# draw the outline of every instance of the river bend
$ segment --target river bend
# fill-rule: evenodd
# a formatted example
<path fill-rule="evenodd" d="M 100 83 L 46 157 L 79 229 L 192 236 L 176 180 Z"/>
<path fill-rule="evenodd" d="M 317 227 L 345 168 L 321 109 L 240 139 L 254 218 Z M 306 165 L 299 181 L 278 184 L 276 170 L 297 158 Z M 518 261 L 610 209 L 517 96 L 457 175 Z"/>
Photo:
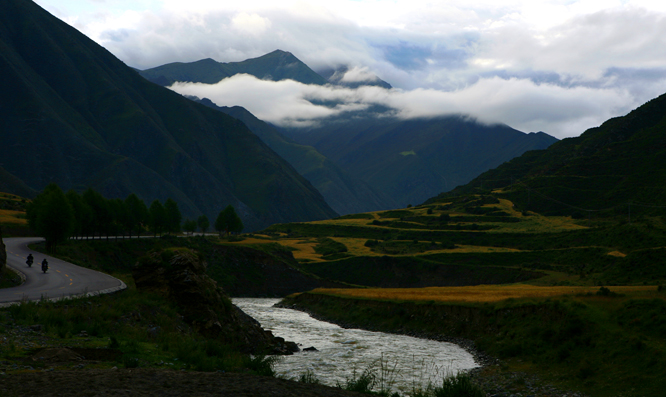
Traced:
<path fill-rule="evenodd" d="M 471 354 L 455 344 L 392 334 L 355 329 L 345 329 L 333 324 L 317 320 L 302 312 L 291 309 L 272 307 L 279 299 L 249 298 L 234 298 L 233 303 L 261 323 L 263 328 L 272 331 L 274 335 L 299 344 L 301 349 L 313 346 L 318 351 L 302 351 L 293 355 L 284 357 L 275 367 L 278 374 L 290 378 L 297 378 L 308 370 L 312 371 L 322 383 L 333 386 L 337 383 L 344 384 L 346 379 L 352 377 L 353 371 L 360 373 L 374 363 L 377 369 L 377 376 L 381 373 L 380 359 L 388 370 L 382 378 L 386 381 L 392 381 L 392 390 L 402 393 L 411 391 L 416 387 L 426 386 L 428 382 L 439 384 L 444 374 L 454 374 L 459 371 L 478 367 Z"/>

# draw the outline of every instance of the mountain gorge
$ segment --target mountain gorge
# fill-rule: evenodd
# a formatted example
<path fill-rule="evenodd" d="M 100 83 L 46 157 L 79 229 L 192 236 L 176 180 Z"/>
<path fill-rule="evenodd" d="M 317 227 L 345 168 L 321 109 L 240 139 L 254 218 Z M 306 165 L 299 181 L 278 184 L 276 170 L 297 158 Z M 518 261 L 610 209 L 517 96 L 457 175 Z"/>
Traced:
<path fill-rule="evenodd" d="M 336 215 L 316 189 L 238 120 L 203 106 L 147 81 L 104 49 L 68 25 L 49 14 L 30 0 L 8 0 L 3 3 L 3 12 L 0 16 L 0 92 L 3 97 L 0 108 L 0 166 L 6 171 L 0 174 L 6 186 L 18 186 L 20 181 L 29 189 L 40 190 L 49 183 L 56 182 L 64 189 L 82 190 L 90 186 L 109 197 L 125 197 L 133 191 L 146 202 L 170 197 L 177 201 L 185 217 L 193 217 L 203 213 L 213 220 L 225 205 L 234 205 L 248 230 L 255 230 L 277 222 L 302 221 L 329 218 Z"/>

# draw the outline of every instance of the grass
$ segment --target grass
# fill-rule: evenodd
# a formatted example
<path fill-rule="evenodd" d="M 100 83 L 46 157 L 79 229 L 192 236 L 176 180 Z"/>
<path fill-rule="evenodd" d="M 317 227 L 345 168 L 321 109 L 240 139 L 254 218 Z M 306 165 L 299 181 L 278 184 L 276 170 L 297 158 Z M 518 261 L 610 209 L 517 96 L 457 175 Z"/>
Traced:
<path fill-rule="evenodd" d="M 128 368 L 146 367 L 159 368 L 188 369 L 203 371 L 237 371 L 244 370 L 263 375 L 272 375 L 275 358 L 262 356 L 253 357 L 240 353 L 232 346 L 200 336 L 182 321 L 176 307 L 159 296 L 131 290 L 118 294 L 62 300 L 57 302 L 45 301 L 27 302 L 0 309 L 0 331 L 16 325 L 24 327 L 39 324 L 43 327 L 44 338 L 38 338 L 26 344 L 25 337 L 16 337 L 17 333 L 5 333 L 0 350 L 0 360 L 21 363 L 41 348 L 54 346 L 96 348 L 112 348 L 121 352 L 116 361 L 99 363 L 99 367 L 108 368 L 119 365 Z"/>
<path fill-rule="evenodd" d="M 25 212 L 12 210 L 0 209 L 0 224 L 12 224 L 27 225 L 27 220 L 25 216 Z"/>
<path fill-rule="evenodd" d="M 578 286 L 537 286 L 522 284 L 514 285 L 490 285 L 451 287 L 403 288 L 327 289 L 323 288 L 315 289 L 311 293 L 331 295 L 343 297 L 399 301 L 468 302 L 482 303 L 489 302 L 497 302 L 508 299 L 525 299 L 573 296 L 587 294 L 594 294 L 599 291 L 600 287 Z M 614 286 L 610 289 L 616 293 L 637 296 L 656 291 L 658 286 Z"/>

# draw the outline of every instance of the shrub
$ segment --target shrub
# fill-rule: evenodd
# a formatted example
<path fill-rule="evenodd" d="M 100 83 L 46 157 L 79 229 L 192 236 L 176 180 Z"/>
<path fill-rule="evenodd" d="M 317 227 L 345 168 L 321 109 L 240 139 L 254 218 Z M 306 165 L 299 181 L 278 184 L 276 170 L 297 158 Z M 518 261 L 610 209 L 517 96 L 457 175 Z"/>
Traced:
<path fill-rule="evenodd" d="M 376 384 L 376 376 L 374 372 L 374 368 L 370 366 L 357 376 L 356 368 L 353 372 L 351 378 L 347 378 L 344 386 L 342 386 L 338 383 L 337 387 L 343 388 L 344 390 L 363 393 L 368 393 L 372 391 Z"/>
<path fill-rule="evenodd" d="M 302 383 L 311 384 L 321 384 L 321 382 L 316 376 L 312 370 L 308 370 L 299 376 L 298 382 Z"/>
<path fill-rule="evenodd" d="M 485 397 L 485 392 L 480 387 L 473 383 L 470 376 L 465 373 L 460 372 L 453 376 L 449 376 L 443 379 L 442 386 L 433 388 L 430 394 L 434 397 Z"/>

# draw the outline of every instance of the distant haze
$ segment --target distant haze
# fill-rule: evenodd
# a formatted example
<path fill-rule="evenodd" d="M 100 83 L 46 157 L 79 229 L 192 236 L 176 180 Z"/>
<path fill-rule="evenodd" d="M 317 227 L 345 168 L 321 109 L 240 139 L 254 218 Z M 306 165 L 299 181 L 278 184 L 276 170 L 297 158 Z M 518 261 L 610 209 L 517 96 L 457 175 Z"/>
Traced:
<path fill-rule="evenodd" d="M 354 72 L 345 78 L 352 81 L 375 75 L 391 84 L 395 90 L 377 88 L 339 89 L 305 86 L 290 82 L 267 82 L 239 75 L 210 87 L 174 86 L 178 91 L 212 98 L 220 105 L 243 105 L 258 116 L 277 123 L 312 123 L 332 111 L 315 106 L 307 99 L 333 97 L 345 103 L 333 112 L 377 104 L 392 107 L 402 117 L 463 112 L 489 122 L 501 122 L 523 131 L 545 131 L 557 137 L 575 136 L 609 118 L 623 114 L 666 91 L 666 2 L 640 0 L 514 1 L 390 1 L 368 0 L 262 2 L 258 1 L 229 2 L 193 0 L 35 0 L 38 4 L 88 35 L 130 66 L 144 69 L 171 62 L 190 62 L 205 58 L 226 62 L 256 57 L 278 49 L 291 52 L 315 70 L 334 69 L 344 65 Z"/>

